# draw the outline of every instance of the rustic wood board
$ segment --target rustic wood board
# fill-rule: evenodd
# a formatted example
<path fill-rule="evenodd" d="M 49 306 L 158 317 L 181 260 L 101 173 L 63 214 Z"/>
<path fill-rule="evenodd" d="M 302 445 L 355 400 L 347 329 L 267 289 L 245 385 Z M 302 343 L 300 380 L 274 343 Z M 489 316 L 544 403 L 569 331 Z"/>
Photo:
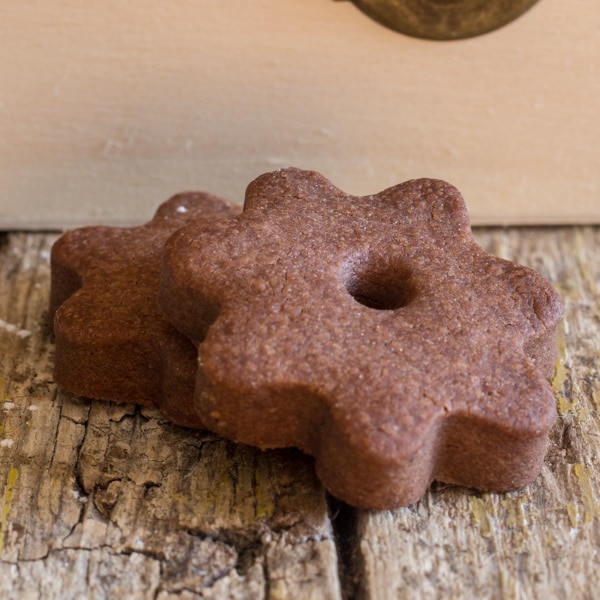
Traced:
<path fill-rule="evenodd" d="M 535 229 L 491 230 L 477 236 L 484 247 L 497 254 L 535 268 L 555 283 L 565 301 L 565 315 L 559 337 L 561 354 L 554 381 L 559 417 L 552 433 L 552 442 L 542 474 L 535 483 L 522 490 L 507 494 L 472 494 L 460 489 L 438 487 L 416 506 L 388 513 L 358 513 L 355 520 L 356 560 L 363 574 L 359 589 L 374 598 L 410 598 L 418 588 L 420 598 L 597 598 L 597 549 L 600 542 L 600 475 L 598 471 L 600 388 L 598 361 L 600 350 L 600 299 L 598 295 L 600 279 L 600 229 Z"/>
<path fill-rule="evenodd" d="M 0 596 L 4 598 L 338 598 L 593 598 L 600 531 L 600 477 L 597 470 L 600 447 L 599 301 L 600 261 L 600 227 L 478 229 L 476 238 L 490 251 L 536 268 L 554 282 L 564 297 L 566 310 L 559 337 L 561 356 L 554 381 L 557 397 L 558 416 L 545 466 L 536 483 L 510 494 L 485 494 L 436 484 L 420 503 L 400 510 L 376 512 L 354 510 L 329 498 L 314 477 L 311 460 L 294 451 L 264 452 L 226 442 L 212 435 L 171 426 L 155 412 L 70 397 L 56 391 L 51 375 L 53 344 L 42 326 L 49 292 L 49 251 L 55 234 L 4 233 L 0 252 Z"/>

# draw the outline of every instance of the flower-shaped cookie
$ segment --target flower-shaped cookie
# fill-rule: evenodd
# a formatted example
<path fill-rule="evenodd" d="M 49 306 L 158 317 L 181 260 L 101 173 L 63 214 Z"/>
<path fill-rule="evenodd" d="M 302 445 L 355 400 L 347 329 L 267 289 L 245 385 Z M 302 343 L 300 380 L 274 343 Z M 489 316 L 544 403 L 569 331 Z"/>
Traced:
<path fill-rule="evenodd" d="M 538 474 L 545 452 L 548 432 L 555 418 L 555 400 L 547 379 L 555 366 L 555 330 L 563 309 L 556 291 L 536 272 L 487 254 L 473 240 L 464 203 L 458 191 L 447 183 L 427 179 L 410 181 L 372 196 L 356 197 L 345 194 L 316 172 L 287 169 L 261 176 L 249 185 L 243 212 L 235 218 L 182 228 L 166 244 L 160 296 L 168 320 L 199 346 L 194 408 L 203 424 L 230 439 L 262 447 L 298 446 L 315 457 L 317 474 L 332 494 L 356 506 L 384 509 L 411 503 L 420 497 L 433 479 L 489 490 L 507 490 L 525 485 Z"/>
<path fill-rule="evenodd" d="M 152 220 L 144 226 L 125 228 L 95 226 L 76 229 L 61 236 L 53 246 L 51 260 L 52 279 L 49 317 L 56 339 L 54 378 L 60 388 L 78 395 L 97 399 L 159 406 L 172 421 L 199 427 L 197 415 L 188 410 L 193 394 L 196 366 L 195 349 L 188 340 L 164 320 L 157 302 L 157 295 L 164 242 L 177 229 L 183 226 L 233 214 L 233 210 L 222 200 L 210 194 L 189 192 L 175 196 L 160 206 Z"/>

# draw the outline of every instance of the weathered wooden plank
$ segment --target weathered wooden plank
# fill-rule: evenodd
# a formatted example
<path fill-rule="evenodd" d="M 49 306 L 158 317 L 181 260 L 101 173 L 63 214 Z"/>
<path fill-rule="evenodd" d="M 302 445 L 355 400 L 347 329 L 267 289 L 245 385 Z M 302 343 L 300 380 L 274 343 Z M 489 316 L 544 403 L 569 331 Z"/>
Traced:
<path fill-rule="evenodd" d="M 538 480 L 523 490 L 507 494 L 483 494 L 455 488 L 435 487 L 419 504 L 396 511 L 375 513 L 359 512 L 355 513 L 356 567 L 362 577 L 358 588 L 362 596 L 379 599 L 420 597 L 425 598 L 597 598 L 597 550 L 600 543 L 600 473 L 597 468 L 600 446 L 600 422 L 598 418 L 600 387 L 598 360 L 600 345 L 600 230 L 592 228 L 557 229 L 518 229 L 477 231 L 480 243 L 497 254 L 535 268 L 555 283 L 565 300 L 565 315 L 559 337 L 561 354 L 553 384 L 557 394 L 558 418 L 544 468 Z"/>
<path fill-rule="evenodd" d="M 170 425 L 155 411 L 141 411 L 134 407 L 78 399 L 57 392 L 51 378 L 53 344 L 43 326 L 49 288 L 48 254 L 55 235 L 10 234 L 4 240 L 0 254 L 0 353 L 2 357 L 0 383 L 0 596 L 4 598 L 221 598 L 340 597 L 336 547 L 325 492 L 315 479 L 310 459 L 295 451 L 265 452 L 224 441 L 215 436 Z"/>
<path fill-rule="evenodd" d="M 79 399 L 57 393 L 51 378 L 52 344 L 42 325 L 49 287 L 48 253 L 55 235 L 13 234 L 4 237 L 0 252 L 0 594 L 8 598 L 151 598 L 340 598 L 344 587 L 348 598 L 456 598 L 468 596 L 490 598 L 592 598 L 600 534 L 599 446 L 600 375 L 597 368 L 600 345 L 600 228 L 480 229 L 476 237 L 490 251 L 536 268 L 554 282 L 564 297 L 566 312 L 559 338 L 561 357 L 554 380 L 559 415 L 542 475 L 528 488 L 508 494 L 484 494 L 437 484 L 421 502 L 398 511 L 365 512 L 331 502 L 314 478 L 311 461 L 294 451 L 262 452 L 165 423 L 156 412 Z"/>

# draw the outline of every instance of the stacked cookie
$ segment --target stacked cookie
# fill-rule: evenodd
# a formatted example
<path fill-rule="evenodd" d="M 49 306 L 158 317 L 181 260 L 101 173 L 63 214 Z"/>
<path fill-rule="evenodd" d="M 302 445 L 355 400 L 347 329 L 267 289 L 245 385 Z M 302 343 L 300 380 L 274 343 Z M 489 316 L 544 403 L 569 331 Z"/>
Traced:
<path fill-rule="evenodd" d="M 555 331 L 563 309 L 557 293 L 538 273 L 488 254 L 474 242 L 464 201 L 457 190 L 443 181 L 424 179 L 407 182 L 372 196 L 354 197 L 344 193 L 319 174 L 291 168 L 263 175 L 249 185 L 241 214 L 213 195 L 195 193 L 178 195 L 163 204 L 148 225 L 128 229 L 92 227 L 67 232 L 55 244 L 52 255 L 51 319 L 56 341 L 55 379 L 60 388 L 80 396 L 159 407 L 166 418 L 184 426 L 208 429 L 233 440 L 265 448 L 296 446 L 315 457 L 317 474 L 331 494 L 357 507 L 390 508 L 415 502 L 434 479 L 487 490 L 507 490 L 525 485 L 539 473 L 556 410 L 549 382 L 556 356 Z"/>

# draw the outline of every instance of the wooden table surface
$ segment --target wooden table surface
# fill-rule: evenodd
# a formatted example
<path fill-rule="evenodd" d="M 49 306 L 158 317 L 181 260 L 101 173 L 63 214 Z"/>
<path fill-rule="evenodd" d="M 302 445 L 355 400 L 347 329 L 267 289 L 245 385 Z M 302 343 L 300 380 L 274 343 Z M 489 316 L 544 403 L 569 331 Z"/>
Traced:
<path fill-rule="evenodd" d="M 157 600 L 207 598 L 375 598 L 595 598 L 600 594 L 596 580 L 600 561 L 600 420 L 600 375 L 597 368 L 600 349 L 600 227 L 476 229 L 476 237 L 488 251 L 535 268 L 554 283 L 565 301 L 565 316 L 559 331 L 560 358 L 554 380 L 558 414 L 545 464 L 539 478 L 527 488 L 507 494 L 490 494 L 436 484 L 418 504 L 398 510 L 379 512 L 358 511 L 329 498 L 315 478 L 311 460 L 294 450 L 264 452 L 228 442 L 211 434 L 171 426 L 153 411 L 71 397 L 57 391 L 52 379 L 53 342 L 42 327 L 49 294 L 49 251 L 57 234 L 13 232 L 1 235 L 0 257 L 0 598 L 14 599 L 153 598 Z"/>

